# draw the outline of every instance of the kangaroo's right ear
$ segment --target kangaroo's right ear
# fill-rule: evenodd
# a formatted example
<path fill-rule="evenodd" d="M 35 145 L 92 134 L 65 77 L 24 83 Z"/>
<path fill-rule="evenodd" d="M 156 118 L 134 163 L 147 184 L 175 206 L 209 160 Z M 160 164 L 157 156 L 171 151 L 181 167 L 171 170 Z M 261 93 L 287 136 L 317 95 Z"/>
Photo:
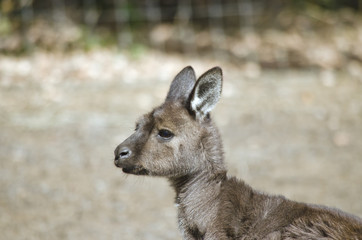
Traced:
<path fill-rule="evenodd" d="M 191 111 L 195 113 L 196 119 L 201 120 L 205 118 L 212 109 L 213 109 L 220 98 L 222 89 L 222 70 L 218 67 L 214 67 L 203 74 L 197 81 L 191 96 L 190 103 L 189 107 Z"/>
<path fill-rule="evenodd" d="M 168 93 L 166 99 L 166 101 L 179 101 L 186 102 L 188 99 L 194 87 L 196 80 L 196 76 L 194 70 L 191 66 L 188 66 L 183 69 L 180 73 L 178 73 L 172 82 Z"/>

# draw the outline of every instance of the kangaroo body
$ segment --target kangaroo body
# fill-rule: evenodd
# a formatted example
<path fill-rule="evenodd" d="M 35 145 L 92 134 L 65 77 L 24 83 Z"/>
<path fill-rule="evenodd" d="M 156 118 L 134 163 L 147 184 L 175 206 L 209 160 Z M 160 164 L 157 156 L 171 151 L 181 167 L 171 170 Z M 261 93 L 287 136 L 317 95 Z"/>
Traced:
<path fill-rule="evenodd" d="M 115 149 L 115 165 L 130 174 L 166 177 L 176 192 L 175 202 L 178 209 L 178 221 L 181 232 L 184 239 L 303 239 L 307 240 L 320 239 L 362 239 L 362 220 L 355 216 L 330 208 L 291 201 L 281 196 L 271 196 L 254 190 L 242 181 L 228 176 L 224 163 L 222 142 L 217 129 L 212 122 L 209 114 L 220 98 L 222 86 L 222 74 L 221 69 L 217 67 L 209 70 L 197 80 L 192 67 L 186 67 L 174 79 L 164 103 L 139 119 L 134 133 Z"/>

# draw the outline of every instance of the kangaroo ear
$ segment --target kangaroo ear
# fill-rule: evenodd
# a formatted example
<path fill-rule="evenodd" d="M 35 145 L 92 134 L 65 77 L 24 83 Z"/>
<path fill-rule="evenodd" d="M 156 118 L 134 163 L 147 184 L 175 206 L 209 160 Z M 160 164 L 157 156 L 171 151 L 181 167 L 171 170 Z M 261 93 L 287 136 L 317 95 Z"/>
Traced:
<path fill-rule="evenodd" d="M 208 114 L 215 106 L 218 101 L 219 101 L 222 89 L 222 70 L 218 67 L 214 67 L 203 74 L 197 81 L 191 96 L 190 105 L 190 110 L 196 114 L 196 119 L 204 119 Z"/>
<path fill-rule="evenodd" d="M 183 69 L 180 73 L 178 73 L 172 82 L 168 93 L 166 99 L 166 101 L 179 101 L 186 102 L 188 99 L 194 87 L 196 80 L 195 72 L 191 66 L 188 66 Z"/>

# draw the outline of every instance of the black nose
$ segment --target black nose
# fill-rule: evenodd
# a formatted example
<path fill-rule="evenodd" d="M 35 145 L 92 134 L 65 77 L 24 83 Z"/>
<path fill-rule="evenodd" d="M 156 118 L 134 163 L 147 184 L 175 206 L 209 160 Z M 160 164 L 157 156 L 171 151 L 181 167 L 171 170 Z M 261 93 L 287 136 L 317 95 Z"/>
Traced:
<path fill-rule="evenodd" d="M 123 148 L 118 149 L 117 154 L 116 152 L 115 160 L 121 159 L 125 159 L 130 157 L 132 152 L 129 148 L 125 147 L 121 147 Z"/>

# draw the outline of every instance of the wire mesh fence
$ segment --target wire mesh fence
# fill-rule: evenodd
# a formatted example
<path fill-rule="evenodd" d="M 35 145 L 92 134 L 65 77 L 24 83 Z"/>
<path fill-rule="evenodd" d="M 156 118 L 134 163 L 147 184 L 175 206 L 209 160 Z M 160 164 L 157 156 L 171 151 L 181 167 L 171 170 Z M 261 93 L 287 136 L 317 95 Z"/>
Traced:
<path fill-rule="evenodd" d="M 23 0 L 19 1 L 1 0 L 0 29 L 0 52 L 22 52 L 36 49 L 65 50 L 80 47 L 90 48 L 94 46 L 117 46 L 121 49 L 133 49 L 137 46 L 155 48 L 165 52 L 173 52 L 226 59 L 239 62 L 255 62 L 267 67 L 317 67 L 340 68 L 350 59 L 362 62 L 362 36 L 360 11 L 362 5 L 359 0 L 333 1 L 314 1 L 314 6 L 310 1 L 256 0 L 232 0 L 228 1 L 214 0 L 148 0 L 137 1 L 123 0 L 53 0 L 49 1 L 39 0 Z"/>

